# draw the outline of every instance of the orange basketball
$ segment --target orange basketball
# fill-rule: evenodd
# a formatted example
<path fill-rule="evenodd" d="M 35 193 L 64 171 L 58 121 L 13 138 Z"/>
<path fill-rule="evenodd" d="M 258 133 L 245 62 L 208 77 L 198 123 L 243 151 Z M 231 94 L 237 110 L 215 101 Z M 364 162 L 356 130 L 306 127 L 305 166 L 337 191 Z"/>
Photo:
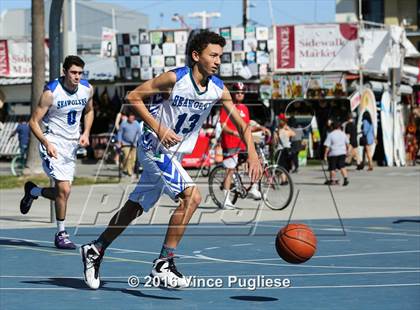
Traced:
<path fill-rule="evenodd" d="M 281 258 L 287 262 L 294 264 L 299 264 L 304 262 L 310 259 L 314 254 L 316 250 L 317 240 L 315 235 L 311 229 L 307 225 L 303 224 L 289 224 L 281 229 L 278 233 L 276 239 L 276 249 L 278 254 Z"/>

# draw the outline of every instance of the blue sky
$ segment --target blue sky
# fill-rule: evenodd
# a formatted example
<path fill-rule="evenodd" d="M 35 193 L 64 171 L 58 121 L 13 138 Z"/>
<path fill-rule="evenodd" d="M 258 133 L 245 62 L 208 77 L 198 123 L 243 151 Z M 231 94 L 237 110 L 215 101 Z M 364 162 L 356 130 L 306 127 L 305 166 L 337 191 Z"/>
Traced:
<path fill-rule="evenodd" d="M 168 0 L 164 1 L 146 0 L 103 0 L 98 2 L 116 3 L 130 10 L 135 10 L 149 15 L 150 21 L 150 28 L 178 28 L 179 24 L 171 20 L 172 15 L 176 13 L 187 18 L 184 20 L 192 27 L 200 26 L 201 22 L 197 19 L 192 19 L 187 17 L 189 13 L 201 11 L 214 12 L 221 12 L 221 17 L 210 20 L 210 26 L 215 27 L 238 25 L 242 22 L 242 0 Z M 335 22 L 335 0 L 271 0 L 274 20 L 274 24 L 290 24 Z M 249 0 L 252 6 L 249 10 L 251 19 L 261 25 L 271 25 L 271 18 L 268 0 Z M 21 8 L 29 8 L 31 4 L 31 0 L 0 0 L 0 12 L 6 9 Z"/>

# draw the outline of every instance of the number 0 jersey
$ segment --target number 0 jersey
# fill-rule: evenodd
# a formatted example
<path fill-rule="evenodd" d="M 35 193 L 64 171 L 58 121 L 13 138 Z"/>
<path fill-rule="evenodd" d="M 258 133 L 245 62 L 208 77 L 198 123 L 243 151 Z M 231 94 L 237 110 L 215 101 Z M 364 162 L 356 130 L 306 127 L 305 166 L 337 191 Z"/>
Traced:
<path fill-rule="evenodd" d="M 53 103 L 44 117 L 42 122 L 48 127 L 48 133 L 59 136 L 66 139 L 78 139 L 80 135 L 80 120 L 83 110 L 88 102 L 91 95 L 91 87 L 87 80 L 82 79 L 74 92 L 71 92 L 64 87 L 64 78 L 60 77 L 46 84 L 43 91 L 51 91 L 53 95 Z"/>
<path fill-rule="evenodd" d="M 195 146 L 199 133 L 199 131 L 210 112 L 213 105 L 221 99 L 224 87 L 223 81 L 215 76 L 210 76 L 205 91 L 200 92 L 192 76 L 191 68 L 186 66 L 172 70 L 176 75 L 176 82 L 170 94 L 168 99 L 164 99 L 162 95 L 158 94 L 151 98 L 151 102 L 149 110 L 153 117 L 164 126 L 173 130 L 176 134 L 182 138 L 182 141 L 168 150 L 172 152 L 183 153 L 191 153 Z M 138 140 L 146 150 L 162 147 L 155 133 L 144 125 L 142 139 Z"/>

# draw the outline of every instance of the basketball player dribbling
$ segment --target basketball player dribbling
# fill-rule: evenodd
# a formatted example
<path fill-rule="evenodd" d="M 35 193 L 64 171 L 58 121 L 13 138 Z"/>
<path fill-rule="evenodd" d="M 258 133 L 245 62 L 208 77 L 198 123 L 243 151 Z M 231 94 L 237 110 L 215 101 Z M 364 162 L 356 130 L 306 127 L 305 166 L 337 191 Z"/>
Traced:
<path fill-rule="evenodd" d="M 124 230 L 135 218 L 148 211 L 154 206 L 164 192 L 175 201 L 179 201 L 179 205 L 171 216 L 159 258 L 154 261 L 151 275 L 158 278 L 169 287 L 180 288 L 188 286 L 186 279 L 177 269 L 174 262 L 174 253 L 194 212 L 201 202 L 201 194 L 189 175 L 180 164 L 182 155 L 193 151 L 201 127 L 214 104 L 220 101 L 231 117 L 247 147 L 249 172 L 252 182 L 257 181 L 263 173 L 254 145 L 250 129 L 245 123 L 234 106 L 229 92 L 221 80 L 214 75 L 219 70 L 225 39 L 214 32 L 204 31 L 193 37 L 189 45 L 188 54 L 194 65 L 174 69 L 142 84 L 129 94 L 127 98 L 144 123 L 143 130 L 137 146 L 138 156 L 143 166 L 143 172 L 137 185 L 122 208 L 114 216 L 105 230 L 98 239 L 81 247 L 85 281 L 90 288 L 97 289 L 100 285 L 99 268 L 106 249 Z M 148 109 L 144 103 L 147 97 L 151 103 Z"/>

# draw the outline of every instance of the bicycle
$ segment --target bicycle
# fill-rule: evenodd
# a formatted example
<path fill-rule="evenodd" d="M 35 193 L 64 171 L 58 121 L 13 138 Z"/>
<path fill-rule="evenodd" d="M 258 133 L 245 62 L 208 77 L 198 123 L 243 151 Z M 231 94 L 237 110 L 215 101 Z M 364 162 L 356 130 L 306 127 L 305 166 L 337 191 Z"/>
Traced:
<path fill-rule="evenodd" d="M 25 167 L 26 163 L 26 158 L 25 154 L 22 154 L 20 153 L 16 155 L 12 158 L 10 169 L 11 167 L 11 172 L 13 176 L 21 176 L 23 175 L 23 171 Z"/>
<path fill-rule="evenodd" d="M 293 197 L 294 189 L 294 185 L 292 179 L 286 169 L 276 164 L 271 165 L 264 151 L 264 142 L 255 146 L 259 155 L 263 166 L 263 175 L 261 179 L 258 183 L 259 190 L 262 194 L 262 199 L 265 205 L 271 209 L 276 210 L 283 210 L 289 205 Z M 238 198 L 244 199 L 247 197 L 252 185 L 245 170 L 240 168 L 247 159 L 243 158 L 238 161 L 234 171 L 233 179 L 230 191 L 233 196 L 231 201 L 234 205 Z M 226 198 L 223 189 L 223 183 L 226 174 L 226 170 L 222 163 L 211 169 L 208 182 L 210 195 L 212 199 L 219 208 L 223 208 L 224 202 Z"/>

